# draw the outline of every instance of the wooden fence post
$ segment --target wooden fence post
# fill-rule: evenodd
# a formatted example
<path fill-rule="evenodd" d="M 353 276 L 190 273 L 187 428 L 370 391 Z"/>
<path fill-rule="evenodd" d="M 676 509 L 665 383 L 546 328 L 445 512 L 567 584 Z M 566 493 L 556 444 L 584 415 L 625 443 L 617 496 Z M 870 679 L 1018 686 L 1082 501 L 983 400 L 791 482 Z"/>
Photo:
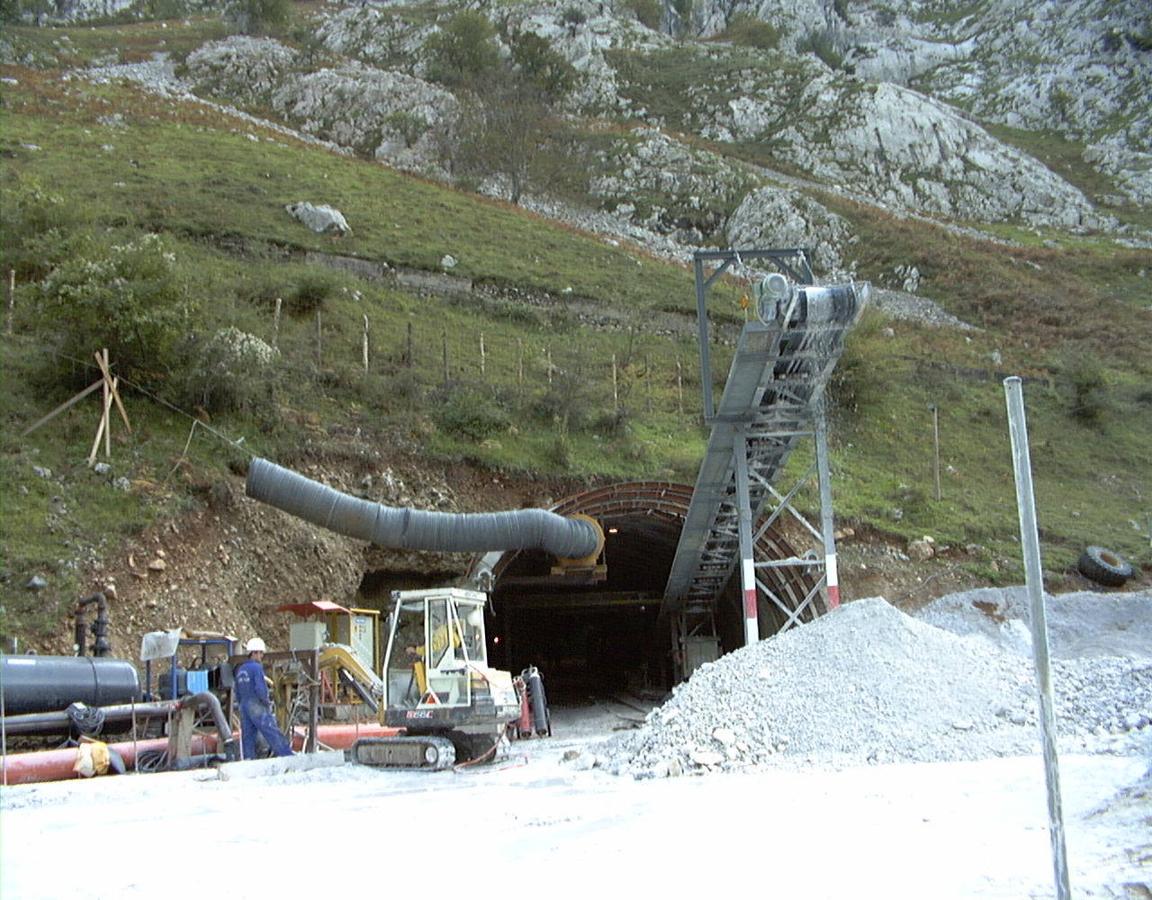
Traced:
<path fill-rule="evenodd" d="M 5 334 L 10 337 L 13 333 L 14 323 L 15 287 L 15 269 L 10 267 L 9 276 L 6 288 L 7 295 L 6 300 L 6 311 Z"/>
<path fill-rule="evenodd" d="M 644 360 L 644 373 L 645 383 L 646 405 L 647 412 L 651 414 L 653 407 L 653 381 L 649 355 L 645 353 Z"/>
<path fill-rule="evenodd" d="M 450 381 L 449 373 L 449 360 L 447 336 L 446 328 L 442 332 L 442 345 L 443 367 L 443 382 L 446 386 Z"/>
<path fill-rule="evenodd" d="M 612 379 L 614 412 L 619 412 L 618 370 L 617 363 L 617 357 L 615 353 L 612 356 Z"/>
<path fill-rule="evenodd" d="M 681 361 L 678 358 L 676 362 L 677 380 L 678 412 L 682 415 L 684 411 L 683 384 L 683 374 Z"/>
<path fill-rule="evenodd" d="M 276 301 L 274 317 L 272 345 L 273 349 L 278 349 L 278 344 L 282 307 L 282 298 L 277 297 Z"/>
<path fill-rule="evenodd" d="M 364 371 L 367 373 L 369 370 L 369 321 L 368 316 L 364 313 L 363 318 L 364 327 L 363 331 L 362 352 L 362 359 Z"/>
<path fill-rule="evenodd" d="M 486 352 L 484 331 L 480 331 L 479 340 L 480 361 L 479 366 L 482 379 L 486 376 Z"/>
<path fill-rule="evenodd" d="M 939 412 L 937 404 L 932 404 L 931 408 L 933 420 L 933 467 L 934 489 L 935 500 L 939 502 L 942 498 L 942 494 L 940 472 L 940 447 L 939 424 Z"/>

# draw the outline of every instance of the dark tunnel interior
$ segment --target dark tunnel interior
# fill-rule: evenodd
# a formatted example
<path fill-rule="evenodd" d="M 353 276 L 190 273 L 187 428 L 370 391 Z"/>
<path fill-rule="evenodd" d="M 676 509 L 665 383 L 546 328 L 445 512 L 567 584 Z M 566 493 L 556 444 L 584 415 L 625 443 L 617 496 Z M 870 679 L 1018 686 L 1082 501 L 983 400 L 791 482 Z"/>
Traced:
<path fill-rule="evenodd" d="M 495 576 L 489 625 L 489 655 L 494 666 L 518 673 L 531 664 L 540 670 L 553 703 L 578 703 L 627 691 L 665 691 L 675 683 L 670 626 L 659 619 L 662 597 L 679 536 L 680 522 L 638 512 L 599 517 L 605 532 L 604 575 L 600 580 L 576 574 L 552 574 L 557 561 L 542 552 L 523 552 L 512 556 Z"/>

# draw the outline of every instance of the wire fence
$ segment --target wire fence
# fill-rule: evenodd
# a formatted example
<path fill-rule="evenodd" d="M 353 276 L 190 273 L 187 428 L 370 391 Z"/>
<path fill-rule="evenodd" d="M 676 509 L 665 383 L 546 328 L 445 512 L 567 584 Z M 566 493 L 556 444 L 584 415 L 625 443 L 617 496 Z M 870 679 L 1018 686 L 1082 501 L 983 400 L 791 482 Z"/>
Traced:
<path fill-rule="evenodd" d="M 482 394 L 513 417 L 530 409 L 546 426 L 561 419 L 564 430 L 646 416 L 672 418 L 690 427 L 700 424 L 698 364 L 670 337 L 643 336 L 632 328 L 590 339 L 585 331 L 523 336 L 446 325 L 433 318 L 411 318 L 398 329 L 393 318 L 361 314 L 359 335 L 348 328 L 348 322 L 319 311 L 306 323 L 297 318 L 288 326 L 278 310 L 265 335 L 277 352 L 269 372 L 241 371 L 240 379 L 268 379 L 271 397 L 278 403 L 306 406 L 306 393 L 334 388 L 349 390 L 370 409 L 374 397 L 391 412 L 419 406 L 436 418 L 437 406 L 458 395 L 465 401 Z M 177 396 L 169 383 L 148 383 L 116 373 L 119 383 L 187 421 L 190 429 L 179 459 L 185 459 L 198 429 L 249 457 L 256 451 L 208 420 L 204 409 Z M 18 328 L 5 339 L 38 346 L 36 350 L 85 373 L 99 374 L 94 363 L 44 346 L 40 335 Z"/>

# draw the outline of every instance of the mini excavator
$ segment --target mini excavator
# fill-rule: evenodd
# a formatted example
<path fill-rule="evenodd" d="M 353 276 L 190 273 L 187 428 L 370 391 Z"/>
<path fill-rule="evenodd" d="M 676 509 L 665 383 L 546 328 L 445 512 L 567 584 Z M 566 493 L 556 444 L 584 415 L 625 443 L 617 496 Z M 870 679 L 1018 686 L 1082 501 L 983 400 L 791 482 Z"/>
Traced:
<path fill-rule="evenodd" d="M 359 738 L 350 749 L 350 758 L 363 764 L 399 768 L 444 769 L 460 761 L 481 761 L 493 755 L 502 737 L 519 722 L 546 714 L 542 684 L 534 671 L 525 680 L 488 666 L 484 614 L 486 594 L 457 588 L 393 592 L 391 611 L 386 622 L 383 661 L 379 669 L 374 612 L 349 609 L 327 602 L 287 605 L 280 608 L 304 616 L 327 616 L 327 625 L 321 619 L 292 625 L 292 649 L 317 649 L 320 669 L 334 699 L 343 699 L 372 710 L 392 734 Z M 328 704 L 331 712 L 349 704 Z M 536 730 L 543 734 L 547 725 L 541 724 Z"/>

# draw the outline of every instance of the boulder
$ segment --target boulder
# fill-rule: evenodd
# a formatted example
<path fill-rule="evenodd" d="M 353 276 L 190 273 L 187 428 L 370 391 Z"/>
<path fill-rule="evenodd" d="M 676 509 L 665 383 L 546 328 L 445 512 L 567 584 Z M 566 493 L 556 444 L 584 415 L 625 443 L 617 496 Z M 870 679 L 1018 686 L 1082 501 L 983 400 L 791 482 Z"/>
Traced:
<path fill-rule="evenodd" d="M 286 209 L 292 216 L 317 233 L 344 236 L 351 232 L 346 220 L 341 212 L 328 205 L 314 205 L 309 202 L 297 202 L 286 205 Z"/>
<path fill-rule="evenodd" d="M 856 239 L 848 222 L 797 190 L 773 186 L 759 188 L 746 195 L 728 222 L 726 230 L 728 245 L 734 247 L 805 247 L 813 249 L 812 265 L 825 278 L 851 277 L 855 265 L 846 258 L 847 252 Z"/>
<path fill-rule="evenodd" d="M 250 103 L 266 103 L 292 70 L 299 65 L 300 59 L 296 51 L 270 38 L 256 38 L 237 35 L 223 40 L 206 43 L 188 55 L 185 65 L 190 82 L 197 93 L 229 98 L 231 102 Z"/>

